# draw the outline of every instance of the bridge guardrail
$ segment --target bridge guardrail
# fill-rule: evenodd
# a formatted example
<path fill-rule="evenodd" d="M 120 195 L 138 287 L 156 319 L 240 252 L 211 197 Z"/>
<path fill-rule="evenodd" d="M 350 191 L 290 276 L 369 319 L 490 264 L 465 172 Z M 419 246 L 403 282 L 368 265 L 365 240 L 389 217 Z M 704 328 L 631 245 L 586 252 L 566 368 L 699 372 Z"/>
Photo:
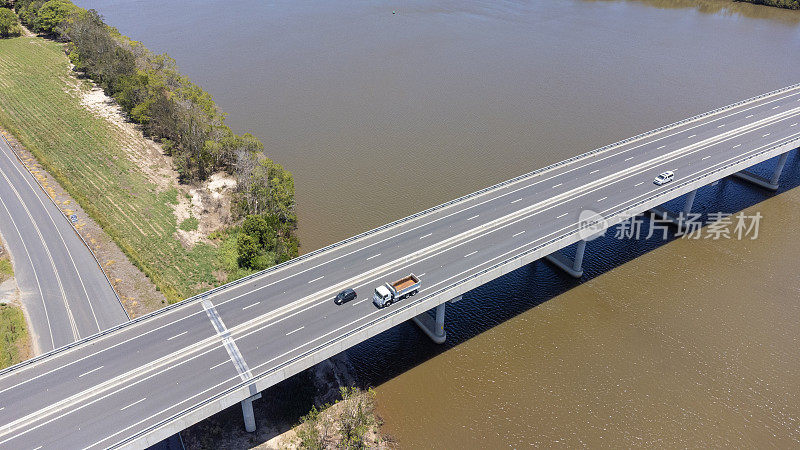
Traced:
<path fill-rule="evenodd" d="M 666 130 L 677 127 L 692 121 L 727 110 L 771 96 L 795 89 L 800 88 L 800 82 L 786 87 L 778 89 L 743 100 L 660 127 L 637 135 L 572 157 L 496 184 L 397 220 L 308 253 L 301 256 L 212 289 L 152 312 L 66 345 L 4 369 L 0 370 L 0 376 L 61 352 L 150 318 L 203 299 L 208 296 L 233 287 L 290 265 L 299 263 L 321 253 L 344 245 L 358 239 L 377 233 L 386 229 L 409 221 L 419 217 L 518 181 L 573 162 Z"/>
<path fill-rule="evenodd" d="M 575 235 L 600 220 L 604 221 L 610 218 L 621 215 L 641 205 L 665 196 L 674 191 L 725 170 L 731 167 L 794 142 L 800 145 L 800 137 L 773 146 L 682 182 L 660 192 L 642 199 L 604 215 L 596 221 L 584 226 L 580 225 L 574 230 L 535 246 L 527 250 L 484 269 L 463 279 L 406 303 L 394 310 L 380 317 L 374 319 L 335 338 L 331 339 L 239 384 L 179 412 L 138 433 L 114 445 L 122 445 L 148 433 L 153 430 L 209 403 L 223 398 L 228 395 L 301 360 L 324 348 L 334 344 L 366 329 L 401 313 L 430 299 L 471 281 L 509 263 Z"/>

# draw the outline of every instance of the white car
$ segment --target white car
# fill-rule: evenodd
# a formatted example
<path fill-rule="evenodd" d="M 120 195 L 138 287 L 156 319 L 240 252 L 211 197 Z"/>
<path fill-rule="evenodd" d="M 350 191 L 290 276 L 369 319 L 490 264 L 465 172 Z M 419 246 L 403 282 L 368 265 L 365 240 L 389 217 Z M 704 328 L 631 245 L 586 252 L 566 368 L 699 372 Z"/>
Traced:
<path fill-rule="evenodd" d="M 672 181 L 673 181 L 674 177 L 674 173 L 671 171 L 667 171 L 660 173 L 654 180 L 654 184 L 659 185 L 663 185 Z"/>

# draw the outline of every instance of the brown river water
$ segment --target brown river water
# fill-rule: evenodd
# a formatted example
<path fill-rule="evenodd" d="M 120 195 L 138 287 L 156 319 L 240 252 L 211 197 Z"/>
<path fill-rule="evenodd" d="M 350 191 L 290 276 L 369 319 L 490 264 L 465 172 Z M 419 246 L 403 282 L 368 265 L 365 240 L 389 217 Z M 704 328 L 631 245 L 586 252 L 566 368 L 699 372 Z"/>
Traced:
<path fill-rule="evenodd" d="M 800 82 L 800 13 L 720 0 L 387 1 L 133 0 L 78 0 L 80 6 L 97 8 L 112 25 L 155 51 L 170 53 L 187 75 L 214 95 L 237 132 L 251 131 L 264 141 L 268 154 L 295 174 L 303 251 L 309 251 L 480 188 L 661 125 L 773 89 Z M 800 157 L 791 156 L 784 176 L 785 188 L 776 196 L 728 180 L 699 192 L 697 210 L 763 214 L 757 240 L 619 241 L 610 236 L 589 243 L 584 282 L 571 281 L 541 262 L 528 266 L 470 293 L 447 311 L 448 344 L 435 346 L 410 324 L 401 325 L 346 352 L 358 382 L 377 386 L 378 405 L 387 429 L 404 448 L 574 446 L 800 446 L 800 232 Z"/>

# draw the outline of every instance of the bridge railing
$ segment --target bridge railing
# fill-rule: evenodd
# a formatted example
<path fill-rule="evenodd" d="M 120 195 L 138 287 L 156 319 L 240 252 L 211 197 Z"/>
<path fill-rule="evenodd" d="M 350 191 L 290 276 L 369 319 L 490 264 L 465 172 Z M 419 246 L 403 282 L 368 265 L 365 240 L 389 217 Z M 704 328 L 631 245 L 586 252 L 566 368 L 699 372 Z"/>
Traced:
<path fill-rule="evenodd" d="M 375 228 L 327 246 L 305 254 L 293 259 L 220 286 L 123 323 L 84 338 L 4 369 L 0 370 L 0 376 L 70 349 L 150 318 L 173 310 L 203 299 L 209 296 L 247 282 L 253 279 L 281 269 L 287 266 L 300 263 L 319 254 L 417 218 L 519 181 L 588 157 L 673 128 L 678 127 L 687 123 L 774 95 L 800 88 L 800 82 L 737 102 L 660 127 L 637 135 L 572 157 L 496 184 Z"/>
<path fill-rule="evenodd" d="M 515 261 L 565 240 L 574 237 L 582 231 L 591 228 L 594 223 L 602 221 L 613 225 L 637 214 L 632 211 L 657 199 L 660 204 L 682 195 L 670 196 L 676 191 L 697 183 L 705 179 L 709 181 L 700 185 L 710 184 L 710 179 L 734 166 L 741 166 L 742 163 L 791 144 L 800 146 L 800 136 L 741 158 L 712 170 L 674 185 L 656 194 L 646 197 L 619 209 L 601 216 L 601 218 L 584 225 L 578 224 L 575 229 L 531 248 L 430 293 L 416 298 L 385 314 L 336 337 L 318 345 L 272 368 L 192 406 L 185 409 L 118 443 L 123 444 L 133 441 L 162 426 L 205 406 L 210 403 L 221 400 L 235 392 L 290 366 L 326 348 L 364 331 L 369 328 L 397 316 L 438 296 L 448 297 L 446 293 Z"/>

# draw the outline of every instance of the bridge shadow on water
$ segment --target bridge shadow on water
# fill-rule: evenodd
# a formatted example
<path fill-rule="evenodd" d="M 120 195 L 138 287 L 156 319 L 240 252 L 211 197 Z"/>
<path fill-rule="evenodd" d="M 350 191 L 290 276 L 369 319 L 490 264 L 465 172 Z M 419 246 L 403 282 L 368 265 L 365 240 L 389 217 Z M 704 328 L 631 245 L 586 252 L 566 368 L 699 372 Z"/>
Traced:
<path fill-rule="evenodd" d="M 239 436 L 239 442 L 251 445 L 261 443 L 291 428 L 321 398 L 325 398 L 328 387 L 334 385 L 343 370 L 350 382 L 362 387 L 377 386 L 498 325 L 613 269 L 676 239 L 674 228 L 670 228 L 667 240 L 662 239 L 661 232 L 649 239 L 644 239 L 650 226 L 649 214 L 642 218 L 642 239 L 620 239 L 615 236 L 616 227 L 607 230 L 605 235 L 588 243 L 584 261 L 584 275 L 580 280 L 570 277 L 541 259 L 467 293 L 460 302 L 447 305 L 445 323 L 447 341 L 442 345 L 434 344 L 410 320 L 351 348 L 333 358 L 335 364 L 323 363 L 286 380 L 263 392 L 263 397 L 253 403 L 259 428 L 255 434 L 244 433 L 240 407 L 236 405 L 194 426 L 183 434 L 188 448 L 217 447 L 222 443 L 235 446 L 229 436 Z M 798 151 L 791 151 L 781 179 L 781 188 L 776 192 L 771 192 L 732 177 L 724 179 L 714 186 L 705 186 L 699 189 L 691 212 L 700 214 L 704 224 L 710 214 L 721 212 L 733 214 L 800 185 L 800 156 Z M 751 168 L 751 172 L 767 177 L 771 174 L 778 158 L 774 158 Z M 669 202 L 665 206 L 675 212 L 683 208 L 684 196 Z M 574 253 L 574 245 L 563 252 L 571 258 Z M 334 395 L 327 393 L 327 399 L 335 399 Z M 336 365 L 340 370 L 331 370 Z"/>

